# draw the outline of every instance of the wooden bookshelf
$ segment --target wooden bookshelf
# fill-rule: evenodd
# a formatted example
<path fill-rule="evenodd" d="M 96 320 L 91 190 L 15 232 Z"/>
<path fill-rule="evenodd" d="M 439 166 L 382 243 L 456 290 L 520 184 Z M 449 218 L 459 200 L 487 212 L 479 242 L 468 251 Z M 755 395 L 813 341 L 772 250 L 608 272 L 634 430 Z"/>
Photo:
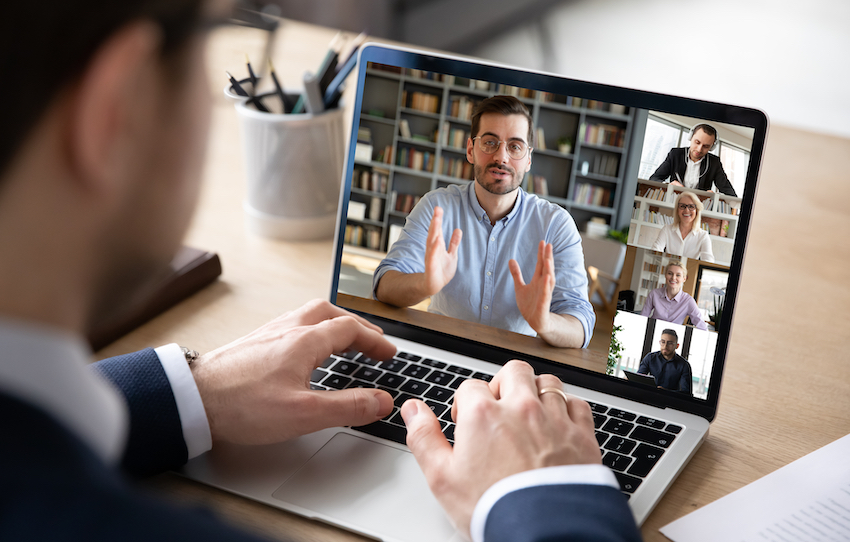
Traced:
<path fill-rule="evenodd" d="M 389 70 L 373 65 L 367 68 L 360 126 L 370 129 L 372 150 L 371 160 L 355 159 L 355 168 L 358 172 L 376 169 L 388 172 L 386 191 L 377 193 L 361 189 L 355 180 L 351 199 L 371 206 L 374 197 L 383 201 L 381 221 L 348 220 L 348 226 L 365 230 L 359 235 L 353 235 L 365 248 L 386 253 L 391 225 L 404 225 L 407 196 L 419 197 L 432 190 L 452 184 L 466 184 L 472 179 L 472 166 L 466 162 L 466 140 L 471 129 L 470 117 L 473 107 L 483 99 L 496 94 L 516 95 L 527 106 L 532 115 L 536 140 L 541 130 L 543 138 L 534 144 L 531 170 L 523 180 L 523 188 L 568 209 L 581 230 L 591 218 L 600 217 L 613 228 L 626 224 L 629 216 L 621 216 L 621 199 L 630 196 L 624 189 L 629 161 L 629 144 L 634 128 L 634 112 L 629 108 L 574 97 L 562 96 L 509 86 L 424 72 Z M 559 141 L 570 139 L 568 153 L 559 148 Z M 365 231 L 379 230 L 379 235 Z"/>
<path fill-rule="evenodd" d="M 702 200 L 706 209 L 702 213 L 702 219 L 713 219 L 712 230 L 710 236 L 715 261 L 720 264 L 729 265 L 731 258 L 738 222 L 737 209 L 740 209 L 741 199 L 715 192 L 697 190 L 655 181 L 639 180 L 630 226 L 628 244 L 644 248 L 650 248 L 664 224 L 673 222 L 675 200 L 682 191 L 687 190 L 694 193 Z"/>

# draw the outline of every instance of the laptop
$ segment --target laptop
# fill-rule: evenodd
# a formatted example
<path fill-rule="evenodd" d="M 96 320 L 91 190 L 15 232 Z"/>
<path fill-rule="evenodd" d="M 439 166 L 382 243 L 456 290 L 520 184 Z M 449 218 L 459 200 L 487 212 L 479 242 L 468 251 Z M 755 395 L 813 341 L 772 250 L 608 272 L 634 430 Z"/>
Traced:
<path fill-rule="evenodd" d="M 354 386 L 380 387 L 392 393 L 398 408 L 409 396 L 422 397 L 440 418 L 447 438 L 452 441 L 455 427 L 450 416 L 452 393 L 467 377 L 488 380 L 510 359 L 524 359 L 540 373 L 555 373 L 564 383 L 564 391 L 590 402 L 604 463 L 614 471 L 638 524 L 643 522 L 704 440 L 717 410 L 768 125 L 766 115 L 754 109 L 604 85 L 472 59 L 368 43 L 360 51 L 350 140 L 343 175 L 335 245 L 335 269 L 329 300 L 380 325 L 399 351 L 393 360 L 373 360 L 353 351 L 329 358 L 313 373 L 313 388 L 326 391 Z M 555 348 L 538 338 L 429 312 L 426 307 L 396 308 L 372 298 L 372 273 L 396 240 L 416 200 L 431 190 L 472 182 L 464 159 L 471 110 L 478 101 L 496 94 L 512 94 L 526 104 L 535 122 L 532 167 L 522 183 L 523 190 L 565 208 L 584 236 L 620 230 L 626 243 L 620 275 L 601 287 L 602 292 L 628 300 L 628 309 L 598 309 L 592 341 L 586 349 Z M 405 430 L 397 409 L 386 419 L 366 427 L 328 429 L 281 444 L 253 447 L 222 445 L 188 463 L 180 472 L 191 479 L 379 540 L 404 542 L 461 540 L 430 491 L 404 440 Z M 719 142 L 711 151 L 720 157 L 734 190 L 692 190 L 703 202 L 702 216 L 714 257 L 699 260 L 652 249 L 662 227 L 675 219 L 676 201 L 683 188 L 653 178 L 673 148 L 688 147 L 691 127 L 703 123 L 716 127 Z M 679 339 L 677 352 L 687 360 L 692 373 L 686 391 L 661 389 L 630 381 L 644 355 L 657 350 L 660 334 L 673 330 Z M 702 322 L 676 323 L 640 315 L 650 291 L 665 286 L 665 268 L 674 261 L 689 271 L 684 288 L 697 303 Z M 585 251 L 586 266 L 594 256 Z"/>

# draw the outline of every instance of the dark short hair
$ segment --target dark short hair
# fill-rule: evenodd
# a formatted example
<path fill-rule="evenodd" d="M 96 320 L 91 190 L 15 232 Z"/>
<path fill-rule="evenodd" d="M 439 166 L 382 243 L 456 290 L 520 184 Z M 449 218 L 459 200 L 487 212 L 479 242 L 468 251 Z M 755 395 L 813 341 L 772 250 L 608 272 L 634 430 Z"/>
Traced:
<path fill-rule="evenodd" d="M 714 137 L 715 141 L 717 140 L 717 130 L 712 126 L 708 124 L 702 123 L 695 125 L 692 129 L 691 134 L 692 138 L 698 130 L 702 130 L 708 135 Z"/>
<path fill-rule="evenodd" d="M 13 0 L 5 4 L 0 22 L 0 70 L 7 82 L 0 86 L 0 103 L 4 104 L 3 122 L 0 126 L 0 176 L 5 173 L 18 150 L 59 92 L 79 77 L 99 47 L 120 28 L 136 20 L 152 20 L 160 26 L 163 34 L 161 53 L 165 59 L 180 50 L 200 21 L 202 0 Z"/>
<path fill-rule="evenodd" d="M 529 146 L 534 146 L 533 137 L 533 119 L 527 107 L 516 97 L 503 95 L 497 95 L 486 99 L 479 103 L 475 108 L 472 117 L 471 137 L 477 137 L 480 127 L 480 119 L 482 115 L 493 113 L 504 115 L 506 116 L 516 114 L 522 115 L 527 119 L 528 125 L 528 137 L 527 142 Z"/>
<path fill-rule="evenodd" d="M 669 329 L 664 329 L 661 334 L 662 335 L 672 335 L 676 340 L 678 343 L 678 336 L 676 331 L 668 328 Z"/>

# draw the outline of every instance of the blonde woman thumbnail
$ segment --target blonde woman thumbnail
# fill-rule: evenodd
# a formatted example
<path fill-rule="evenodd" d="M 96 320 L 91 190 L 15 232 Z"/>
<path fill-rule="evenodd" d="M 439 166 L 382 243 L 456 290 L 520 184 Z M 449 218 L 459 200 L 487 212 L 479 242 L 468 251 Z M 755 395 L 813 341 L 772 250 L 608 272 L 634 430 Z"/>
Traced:
<path fill-rule="evenodd" d="M 701 216 L 704 206 L 696 195 L 692 192 L 684 191 L 677 197 L 674 209 L 674 223 L 663 226 L 651 249 L 688 258 L 699 259 L 708 262 L 715 262 L 713 254 L 711 241 L 708 232 L 700 228 Z"/>

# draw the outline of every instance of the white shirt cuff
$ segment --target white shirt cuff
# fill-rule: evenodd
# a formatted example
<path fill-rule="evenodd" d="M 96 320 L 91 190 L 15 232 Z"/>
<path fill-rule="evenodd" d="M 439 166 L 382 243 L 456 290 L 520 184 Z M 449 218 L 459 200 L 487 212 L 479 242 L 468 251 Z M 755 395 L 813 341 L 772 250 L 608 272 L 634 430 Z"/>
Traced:
<path fill-rule="evenodd" d="M 204 406 L 189 366 L 181 349 L 177 344 L 172 343 L 155 349 L 167 377 L 170 383 L 181 422 L 184 439 L 188 450 L 188 458 L 191 459 L 211 449 L 212 445 L 210 428 Z"/>
<path fill-rule="evenodd" d="M 516 474 L 500 480 L 488 489 L 479 500 L 474 510 L 470 526 L 470 532 L 473 542 L 483 542 L 485 525 L 490 511 L 497 501 L 510 492 L 532 487 L 545 485 L 576 484 L 607 485 L 619 490 L 620 487 L 612 471 L 606 466 L 594 464 L 586 465 L 569 465 L 541 468 Z"/>

